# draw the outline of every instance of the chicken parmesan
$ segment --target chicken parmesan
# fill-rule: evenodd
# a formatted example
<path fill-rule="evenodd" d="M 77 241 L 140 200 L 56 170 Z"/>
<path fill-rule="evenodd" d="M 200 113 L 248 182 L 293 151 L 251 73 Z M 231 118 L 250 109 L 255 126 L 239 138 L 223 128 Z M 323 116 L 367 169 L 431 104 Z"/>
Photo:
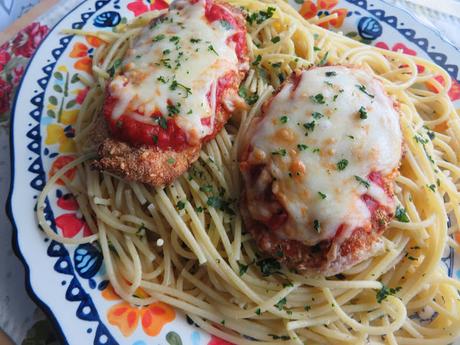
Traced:
<path fill-rule="evenodd" d="M 236 9 L 225 3 L 212 0 L 178 0 L 173 2 L 167 13 L 155 19 L 141 31 L 121 62 L 121 73 L 113 78 L 108 85 L 103 112 L 110 134 L 99 147 L 99 159 L 93 164 L 96 168 L 110 171 L 125 178 L 158 186 L 167 184 L 182 174 L 198 157 L 202 144 L 214 138 L 236 108 L 244 106 L 244 102 L 238 95 L 238 87 L 249 67 L 247 53 L 245 21 L 243 15 Z"/>
<path fill-rule="evenodd" d="M 294 73 L 262 107 L 261 115 L 252 120 L 244 142 L 244 148 L 240 156 L 240 167 L 245 183 L 241 208 L 246 226 L 252 234 L 261 250 L 298 271 L 314 274 L 334 275 L 375 254 L 384 244 L 379 237 L 393 216 L 396 207 L 393 192 L 394 180 L 398 173 L 402 152 L 402 136 L 399 120 L 399 114 L 392 100 L 385 92 L 380 82 L 363 69 L 340 66 L 325 66 Z"/>

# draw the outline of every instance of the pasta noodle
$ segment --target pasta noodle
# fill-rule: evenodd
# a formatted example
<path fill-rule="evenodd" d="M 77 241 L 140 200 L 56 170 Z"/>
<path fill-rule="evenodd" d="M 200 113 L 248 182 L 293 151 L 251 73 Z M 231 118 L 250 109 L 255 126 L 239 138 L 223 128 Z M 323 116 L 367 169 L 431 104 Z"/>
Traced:
<path fill-rule="evenodd" d="M 252 63 L 250 71 L 242 86 L 258 100 L 249 110 L 233 118 L 214 140 L 205 146 L 198 161 L 183 176 L 164 188 L 155 188 L 121 179 L 110 174 L 91 171 L 89 162 L 94 156 L 95 147 L 91 143 L 91 131 L 104 103 L 104 89 L 109 77 L 107 70 L 121 58 L 142 26 L 161 13 L 155 12 L 118 27 L 114 32 L 97 33 L 72 30 L 68 33 L 97 36 L 105 42 L 93 54 L 93 79 L 81 79 L 90 89 L 77 119 L 75 140 L 79 157 L 52 177 L 39 197 L 37 211 L 39 224 L 51 239 L 71 244 L 99 241 L 109 278 L 116 292 L 129 303 L 144 305 L 160 300 L 182 310 L 204 330 L 236 344 L 446 344 L 451 343 L 460 332 L 460 283 L 450 278 L 441 263 L 443 251 L 450 246 L 459 247 L 450 237 L 456 232 L 460 216 L 459 119 L 447 94 L 451 84 L 448 74 L 433 63 L 419 58 L 368 46 L 314 25 L 334 18 L 315 18 L 309 23 L 283 0 L 227 0 L 249 14 L 270 13 L 265 20 L 248 25 L 248 44 Z M 381 80 L 387 92 L 398 101 L 406 151 L 397 181 L 396 194 L 406 218 L 394 219 L 384 234 L 385 251 L 374 257 L 331 279 L 303 276 L 287 270 L 270 266 L 273 262 L 260 256 L 250 236 L 245 232 L 238 208 L 240 181 L 237 160 L 241 140 L 251 119 L 259 114 L 261 105 L 293 70 L 327 63 L 362 66 Z M 76 239 L 63 238 L 51 230 L 44 217 L 44 201 L 58 179 L 63 179 L 70 191 L 76 195 L 83 215 L 94 234 L 88 237 Z M 411 316 L 417 313 L 432 313 L 432 323 L 419 322 Z M 65 171 L 77 167 L 77 177 L 72 181 L 65 179 Z M 140 289 L 149 297 L 141 298 L 134 293 Z M 437 82 L 436 76 L 441 76 L 446 83 Z"/>

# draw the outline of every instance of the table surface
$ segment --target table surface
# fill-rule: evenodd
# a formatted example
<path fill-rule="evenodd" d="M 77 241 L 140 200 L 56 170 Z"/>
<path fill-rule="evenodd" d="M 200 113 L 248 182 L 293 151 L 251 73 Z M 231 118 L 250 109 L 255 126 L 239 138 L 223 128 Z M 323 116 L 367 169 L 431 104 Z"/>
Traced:
<path fill-rule="evenodd" d="M 11 244 L 12 229 L 4 208 L 8 193 L 10 181 L 10 157 L 8 111 L 2 112 L 2 97 L 0 88 L 0 223 L 0 231 L 2 231 L 0 238 L 0 329 L 5 331 L 15 343 L 22 343 L 27 336 L 29 345 L 39 343 L 29 340 L 48 338 L 40 344 L 57 344 L 58 342 L 43 314 L 31 300 L 27 294 L 24 283 L 25 273 L 23 266 L 13 252 Z M 460 48 L 460 36 L 455 33 L 454 27 L 460 28 L 460 19 L 409 3 L 405 0 L 385 0 L 385 1 L 408 8 L 419 17 L 422 22 L 437 29 L 456 46 Z M 35 0 L 16 1 L 12 0 L 0 0 L 0 30 L 4 31 L 7 21 L 19 16 L 33 4 L 39 2 Z M 54 7 L 36 20 L 42 24 L 51 27 L 70 9 L 82 0 L 60 0 L 59 6 Z M 2 46 L 0 41 L 0 80 L 6 72 L 2 63 Z M 448 0 L 446 4 L 460 7 L 460 0 Z M 28 59 L 21 57 L 10 57 L 20 59 L 19 64 L 25 65 Z M 5 19 L 5 12 L 9 3 L 10 5 L 9 12 Z M 17 78 L 20 78 L 21 70 L 19 70 Z M 420 3 L 426 0 L 415 0 Z M 0 345 L 3 339 L 0 335 Z M 444 0 L 437 2 L 443 4 Z M 22 7 L 17 4 L 22 3 Z M 460 11 L 456 12 L 460 15 Z"/>

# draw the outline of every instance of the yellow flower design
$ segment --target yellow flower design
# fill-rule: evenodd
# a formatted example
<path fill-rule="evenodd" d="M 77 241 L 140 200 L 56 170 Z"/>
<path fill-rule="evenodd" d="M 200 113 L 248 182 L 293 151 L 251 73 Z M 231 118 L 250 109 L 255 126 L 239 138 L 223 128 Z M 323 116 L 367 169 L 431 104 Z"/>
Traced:
<path fill-rule="evenodd" d="M 76 148 L 75 149 L 75 144 L 73 139 L 68 137 L 65 132 L 63 127 L 57 124 L 51 124 L 47 126 L 47 134 L 45 140 L 45 145 L 54 145 L 59 144 L 59 152 L 64 153 L 70 153 L 75 152 Z"/>
<path fill-rule="evenodd" d="M 60 122 L 64 124 L 65 125 L 71 125 L 75 124 L 79 111 L 79 109 L 76 109 L 72 110 L 64 110 L 61 115 Z"/>

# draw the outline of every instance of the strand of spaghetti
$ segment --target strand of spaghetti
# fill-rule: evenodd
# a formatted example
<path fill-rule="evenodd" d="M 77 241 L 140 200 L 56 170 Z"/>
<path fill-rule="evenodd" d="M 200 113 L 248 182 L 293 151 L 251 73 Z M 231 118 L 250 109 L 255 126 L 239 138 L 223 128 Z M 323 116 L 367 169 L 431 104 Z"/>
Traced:
<path fill-rule="evenodd" d="M 53 175 L 49 180 L 39 195 L 37 201 L 37 213 L 38 223 L 41 228 L 50 239 L 63 243 L 74 244 L 91 243 L 98 239 L 98 234 L 94 234 L 83 238 L 65 238 L 59 235 L 55 232 L 53 230 L 46 219 L 45 214 L 45 205 L 46 199 L 52 186 L 71 169 L 79 165 L 88 160 L 92 159 L 96 156 L 93 153 L 84 155 L 72 161 L 65 166 Z"/>
<path fill-rule="evenodd" d="M 156 193 L 156 199 L 163 213 L 165 214 L 166 218 L 173 228 L 175 228 L 179 230 L 182 237 L 186 241 L 190 248 L 195 254 L 201 264 L 205 263 L 206 259 L 196 240 L 191 233 L 186 225 L 181 218 L 176 216 L 174 208 L 171 203 L 165 194 L 163 190 L 157 188 Z"/>
<path fill-rule="evenodd" d="M 385 301 L 382 302 L 382 308 L 390 314 L 395 321 L 387 326 L 371 326 L 365 327 L 347 315 L 334 298 L 329 289 L 323 288 L 322 290 L 330 304 L 332 305 L 335 312 L 342 321 L 355 330 L 367 333 L 373 335 L 378 335 L 392 333 L 401 328 L 405 320 L 407 315 L 405 307 L 399 299 L 392 296 L 388 296 Z"/>

